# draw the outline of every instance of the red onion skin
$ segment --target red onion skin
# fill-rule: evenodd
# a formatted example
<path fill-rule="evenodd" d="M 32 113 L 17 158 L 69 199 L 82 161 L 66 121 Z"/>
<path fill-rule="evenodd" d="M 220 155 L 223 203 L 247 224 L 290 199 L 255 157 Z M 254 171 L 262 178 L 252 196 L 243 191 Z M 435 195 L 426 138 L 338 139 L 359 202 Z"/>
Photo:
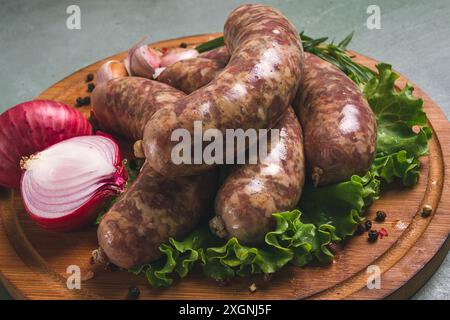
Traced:
<path fill-rule="evenodd" d="M 110 179 L 110 182 L 106 184 L 96 191 L 90 199 L 79 208 L 70 214 L 57 218 L 47 218 L 36 215 L 26 206 L 25 202 L 23 202 L 26 211 L 30 218 L 34 221 L 41 227 L 47 230 L 59 232 L 68 232 L 78 230 L 92 222 L 96 217 L 105 204 L 111 197 L 116 196 L 124 191 L 126 182 L 128 178 L 128 173 L 122 161 L 122 158 L 118 147 L 116 143 L 116 161 L 115 163 L 116 173 L 114 177 Z M 115 140 L 108 134 L 98 131 L 97 134 L 108 138 L 115 142 Z"/>
<path fill-rule="evenodd" d="M 19 104 L 1 114 L 0 119 L 0 186 L 4 186 L 10 188 L 18 188 L 20 184 L 21 171 L 20 166 L 20 161 L 22 157 L 31 155 L 44 149 L 56 143 L 69 138 L 82 135 L 92 135 L 92 127 L 88 120 L 77 110 L 59 102 L 48 100 L 34 100 Z"/>

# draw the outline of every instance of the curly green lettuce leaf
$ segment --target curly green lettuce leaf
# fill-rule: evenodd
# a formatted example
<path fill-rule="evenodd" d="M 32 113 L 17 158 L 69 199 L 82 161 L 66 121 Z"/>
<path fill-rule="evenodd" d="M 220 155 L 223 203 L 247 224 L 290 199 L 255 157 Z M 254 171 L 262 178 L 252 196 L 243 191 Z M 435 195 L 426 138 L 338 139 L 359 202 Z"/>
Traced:
<path fill-rule="evenodd" d="M 253 274 L 270 274 L 277 271 L 289 263 L 299 266 L 304 266 L 315 258 L 323 262 L 332 260 L 333 256 L 327 247 L 333 241 L 337 239 L 334 234 L 335 228 L 330 225 L 323 225 L 318 228 L 312 224 L 306 224 L 300 221 L 301 213 L 298 209 L 293 211 L 273 214 L 276 224 L 275 229 L 267 234 L 263 245 L 257 247 L 242 245 L 235 237 L 225 241 L 214 237 L 205 226 L 201 226 L 188 237 L 181 241 L 170 239 L 169 244 L 164 244 L 159 248 L 164 254 L 164 258 L 152 264 L 129 270 L 136 274 L 144 273 L 150 285 L 154 287 L 168 286 L 172 284 L 175 273 L 181 278 L 187 275 L 195 263 L 199 263 L 205 275 L 217 280 L 225 280 L 236 276 L 243 277 Z"/>
<path fill-rule="evenodd" d="M 152 287 L 163 287 L 171 285 L 173 282 L 173 275 L 176 273 L 181 278 L 185 277 L 190 271 L 194 265 L 201 257 L 201 247 L 207 243 L 210 244 L 213 237 L 214 237 L 206 226 L 201 226 L 194 230 L 191 234 L 181 241 L 178 241 L 172 238 L 169 239 L 169 244 L 163 244 L 158 248 L 163 254 L 163 258 L 153 263 L 139 266 L 135 268 L 129 269 L 129 271 L 137 275 L 143 273 Z"/>
<path fill-rule="evenodd" d="M 420 171 L 419 157 L 428 154 L 428 141 L 431 137 L 432 131 L 427 125 L 427 119 L 423 107 L 423 100 L 413 97 L 413 87 L 407 83 L 402 90 L 395 89 L 395 82 L 400 76 L 392 70 L 391 64 L 380 63 L 376 66 L 378 70 L 378 75 L 370 80 L 366 85 L 363 92 L 376 117 L 377 123 L 377 154 L 370 171 L 385 182 L 390 183 L 398 179 L 406 186 L 412 186 L 417 183 Z"/>
<path fill-rule="evenodd" d="M 335 229 L 332 240 L 340 240 L 353 234 L 356 225 L 362 221 L 361 214 L 364 208 L 378 197 L 380 185 L 378 180 L 369 171 L 363 178 L 355 175 L 348 181 L 325 187 L 316 188 L 311 185 L 305 185 L 299 205 L 300 210 L 303 212 L 305 221 L 313 224 L 317 226 L 326 225 L 332 225 Z"/>
<path fill-rule="evenodd" d="M 272 273 L 278 270 L 292 259 L 292 253 L 288 250 L 280 250 L 272 248 L 263 247 L 259 248 L 254 247 L 250 247 L 240 244 L 236 238 L 230 238 L 223 246 L 217 247 L 210 247 L 203 251 L 203 271 L 207 276 L 221 280 L 236 276 L 246 276 L 251 274 L 266 273 Z"/>
<path fill-rule="evenodd" d="M 318 227 L 311 223 L 305 223 L 301 221 L 302 214 L 299 209 L 291 211 L 273 214 L 277 226 L 275 230 L 267 233 L 265 238 L 265 242 L 272 247 L 282 250 L 290 250 L 293 254 L 291 263 L 298 266 L 303 266 L 312 261 L 314 257 L 324 262 L 332 260 L 332 256 L 327 246 L 333 241 L 337 239 L 335 235 L 335 227 L 327 224 L 323 224 Z"/>
<path fill-rule="evenodd" d="M 401 90 L 397 91 L 395 87 L 395 82 L 400 76 L 393 71 L 390 64 L 381 63 L 376 66 L 378 70 L 378 75 L 370 80 L 364 88 L 364 94 L 376 117 L 377 123 L 377 157 L 395 154 L 401 151 L 406 151 L 409 155 L 413 155 L 419 157 L 427 153 L 427 143 L 431 136 L 431 129 L 426 126 L 427 122 L 426 114 L 423 110 L 423 100 L 412 97 L 413 87 L 408 84 Z M 414 127 L 418 129 L 418 133 L 414 132 Z"/>

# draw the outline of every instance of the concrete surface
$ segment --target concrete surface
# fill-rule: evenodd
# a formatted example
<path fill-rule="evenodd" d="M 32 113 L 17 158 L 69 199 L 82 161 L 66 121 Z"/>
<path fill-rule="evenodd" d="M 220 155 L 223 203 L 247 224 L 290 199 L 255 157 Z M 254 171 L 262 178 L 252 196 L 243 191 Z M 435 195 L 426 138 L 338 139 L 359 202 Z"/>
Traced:
<path fill-rule="evenodd" d="M 189 35 L 221 31 L 227 14 L 242 1 L 231 0 L 189 0 L 185 1 L 163 0 L 93 0 L 89 1 L 23 0 L 0 0 L 0 89 L 1 95 L 0 112 L 20 102 L 31 99 L 55 82 L 76 70 L 100 59 L 127 49 L 145 35 L 149 35 L 149 42 Z M 350 48 L 382 61 L 389 62 L 398 70 L 426 91 L 445 111 L 448 118 L 450 112 L 449 77 L 450 67 L 450 0 L 400 0 L 396 1 L 382 0 L 302 0 L 258 1 L 270 4 L 283 11 L 299 30 L 304 30 L 310 35 L 315 37 L 327 35 L 338 40 L 355 30 L 355 36 Z M 414 299 L 450 299 L 450 259 L 448 255 L 442 266 L 425 286 L 415 295 Z M 66 7 L 75 4 L 79 5 L 81 10 L 81 30 L 67 30 L 66 25 Z M 369 30 L 366 25 L 367 16 L 366 9 L 371 3 L 381 7 L 381 30 Z M 8 297 L 0 288 L 0 297 Z"/>

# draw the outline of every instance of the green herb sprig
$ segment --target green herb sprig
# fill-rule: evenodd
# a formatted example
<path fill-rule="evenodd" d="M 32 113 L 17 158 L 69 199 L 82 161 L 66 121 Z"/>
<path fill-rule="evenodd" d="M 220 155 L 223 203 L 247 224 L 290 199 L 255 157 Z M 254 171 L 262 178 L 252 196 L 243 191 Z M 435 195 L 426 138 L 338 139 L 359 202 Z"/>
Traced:
<path fill-rule="evenodd" d="M 327 43 L 328 37 L 313 38 L 308 36 L 302 31 L 300 34 L 304 51 L 314 54 L 336 66 L 360 86 L 368 82 L 374 76 L 374 72 L 368 68 L 357 63 L 352 60 L 352 56 L 350 56 L 346 50 L 353 37 L 353 32 L 347 36 L 337 44 L 332 43 Z M 196 47 L 196 51 L 202 52 L 209 51 L 218 47 L 224 46 L 224 37 L 218 37 L 202 44 Z"/>

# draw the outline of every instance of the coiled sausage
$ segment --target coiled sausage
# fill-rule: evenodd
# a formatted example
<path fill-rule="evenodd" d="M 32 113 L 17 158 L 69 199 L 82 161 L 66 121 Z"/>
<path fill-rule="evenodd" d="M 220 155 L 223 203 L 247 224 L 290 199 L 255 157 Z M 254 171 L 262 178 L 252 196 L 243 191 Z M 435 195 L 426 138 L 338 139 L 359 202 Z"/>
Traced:
<path fill-rule="evenodd" d="M 376 144 L 376 123 L 374 114 L 356 84 L 332 64 L 312 54 L 305 53 L 304 76 L 301 88 L 294 104 L 304 131 L 306 161 L 309 173 L 315 187 L 338 182 L 349 179 L 353 174 L 363 175 L 370 166 L 375 156 Z"/>
<path fill-rule="evenodd" d="M 226 129 L 270 128 L 274 126 L 292 101 L 299 86 L 303 61 L 302 46 L 297 30 L 278 10 L 262 5 L 243 5 L 234 10 L 227 19 L 224 30 L 225 44 L 232 54 L 231 60 L 222 72 L 210 83 L 177 102 L 172 106 L 163 108 L 155 113 L 145 127 L 143 148 L 145 155 L 155 170 L 164 175 L 176 176 L 191 175 L 210 169 L 212 165 L 203 163 L 199 164 L 187 163 L 177 165 L 171 161 L 172 148 L 179 142 L 171 141 L 171 136 L 175 129 L 186 129 L 193 137 L 194 121 L 202 121 L 203 128 L 215 128 L 224 133 Z M 201 145 L 202 150 L 207 146 Z"/>
<path fill-rule="evenodd" d="M 270 145 L 267 157 L 260 159 L 257 164 L 248 164 L 240 166 L 226 178 L 216 197 L 215 204 L 215 210 L 216 216 L 210 222 L 211 231 L 222 237 L 235 237 L 239 240 L 246 243 L 258 243 L 263 241 L 266 233 L 273 229 L 274 224 L 273 213 L 294 209 L 299 200 L 305 180 L 305 169 L 302 130 L 293 110 L 289 108 L 274 129 L 279 129 L 279 139 L 277 144 Z"/>

